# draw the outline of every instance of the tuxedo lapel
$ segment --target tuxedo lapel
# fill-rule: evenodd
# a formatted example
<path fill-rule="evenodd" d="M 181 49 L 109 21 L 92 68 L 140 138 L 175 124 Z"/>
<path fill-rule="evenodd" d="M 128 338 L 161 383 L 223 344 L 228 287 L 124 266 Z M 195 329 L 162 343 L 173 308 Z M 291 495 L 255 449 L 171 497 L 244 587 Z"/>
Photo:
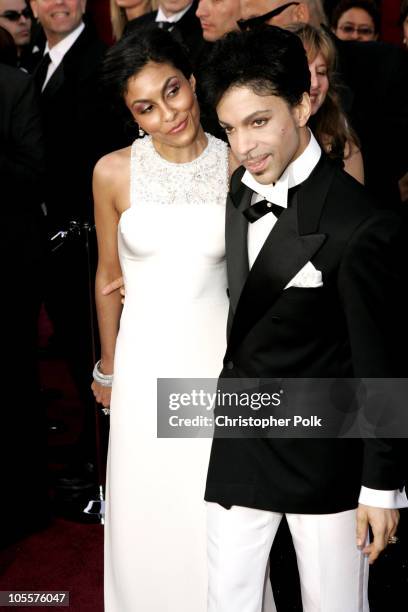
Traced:
<path fill-rule="evenodd" d="M 228 196 L 226 210 L 226 256 L 231 309 L 235 312 L 242 289 L 247 279 L 249 272 L 249 268 L 247 242 L 248 224 L 242 212 L 242 210 L 250 206 L 253 192 L 241 182 L 240 178 L 243 176 L 244 169 L 239 168 L 230 185 L 237 184 L 237 191 L 232 189 Z"/>
<path fill-rule="evenodd" d="M 239 231 L 236 237 L 231 235 L 227 241 L 227 259 L 230 263 L 229 268 L 230 296 L 235 313 L 229 340 L 229 351 L 233 349 L 274 303 L 288 283 L 317 252 L 325 241 L 326 235 L 317 232 L 322 210 L 333 175 L 333 168 L 325 159 L 321 159 L 312 173 L 295 195 L 292 205 L 282 213 L 270 233 L 244 282 L 242 284 L 242 268 L 239 264 L 243 255 L 236 251 L 244 248 L 247 262 L 247 223 L 241 211 L 250 204 L 252 190 L 246 188 L 231 194 L 231 199 L 235 201 L 235 214 L 244 219 L 244 223 L 234 219 L 228 232 Z M 239 263 L 235 274 L 230 275 L 230 270 L 233 262 Z"/>
<path fill-rule="evenodd" d="M 43 90 L 41 95 L 45 97 L 52 97 L 59 88 L 63 85 L 64 81 L 64 66 L 62 61 L 51 77 Z"/>
<path fill-rule="evenodd" d="M 94 32 L 87 25 L 64 56 L 62 61 L 51 77 L 43 91 L 41 96 L 49 97 L 53 97 L 58 90 L 64 83 L 67 78 L 68 82 L 73 74 L 76 78 L 79 68 L 86 70 L 86 63 L 84 66 L 84 58 L 91 42 L 96 39 Z"/>

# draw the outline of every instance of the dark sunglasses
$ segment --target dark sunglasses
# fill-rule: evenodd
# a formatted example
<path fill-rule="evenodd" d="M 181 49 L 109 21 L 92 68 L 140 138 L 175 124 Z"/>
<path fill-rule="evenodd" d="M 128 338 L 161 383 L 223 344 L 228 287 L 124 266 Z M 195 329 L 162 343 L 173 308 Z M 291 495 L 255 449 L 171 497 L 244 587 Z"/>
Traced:
<path fill-rule="evenodd" d="M 12 22 L 17 22 L 21 17 L 22 16 L 27 19 L 31 19 L 32 15 L 31 10 L 27 7 L 21 11 L 11 10 L 6 10 L 4 13 L 0 14 L 0 17 L 4 18 Z"/>
<path fill-rule="evenodd" d="M 280 14 L 289 7 L 293 5 L 299 5 L 299 2 L 289 2 L 265 14 L 250 18 L 245 20 L 241 19 L 236 22 L 240 30 L 243 31 L 255 28 L 261 25 L 266 21 Z"/>

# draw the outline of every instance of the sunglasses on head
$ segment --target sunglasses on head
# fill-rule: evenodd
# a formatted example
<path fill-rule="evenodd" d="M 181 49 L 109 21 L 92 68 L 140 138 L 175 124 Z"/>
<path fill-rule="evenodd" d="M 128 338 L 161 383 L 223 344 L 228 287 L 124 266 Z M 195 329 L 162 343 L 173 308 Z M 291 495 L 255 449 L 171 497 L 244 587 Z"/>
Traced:
<path fill-rule="evenodd" d="M 289 7 L 293 5 L 299 5 L 299 2 L 289 2 L 265 14 L 250 18 L 245 20 L 243 19 L 238 20 L 237 24 L 240 30 L 243 31 L 255 28 L 263 24 L 268 20 L 273 18 L 281 13 Z"/>
<path fill-rule="evenodd" d="M 13 10 L 6 10 L 4 13 L 0 14 L 0 17 L 4 18 L 12 22 L 17 22 L 21 17 L 22 16 L 27 19 L 31 19 L 32 15 L 31 10 L 27 7 L 21 11 Z"/>

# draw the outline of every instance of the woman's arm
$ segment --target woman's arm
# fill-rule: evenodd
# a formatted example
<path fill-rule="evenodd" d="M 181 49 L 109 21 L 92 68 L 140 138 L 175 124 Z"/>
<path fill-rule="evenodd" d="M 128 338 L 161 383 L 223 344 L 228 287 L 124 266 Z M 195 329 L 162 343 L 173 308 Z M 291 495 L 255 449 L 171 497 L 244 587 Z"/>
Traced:
<path fill-rule="evenodd" d="M 116 341 L 121 311 L 121 296 L 117 291 L 104 296 L 101 289 L 121 275 L 121 269 L 118 256 L 117 231 L 119 216 L 115 201 L 118 191 L 118 164 L 114 153 L 101 159 L 97 164 L 94 171 L 93 184 L 95 219 L 98 247 L 98 263 L 95 284 L 95 296 L 101 346 L 101 363 L 100 368 L 103 374 L 113 374 L 113 365 Z M 102 386 L 94 381 L 92 387 L 96 400 L 106 407 L 110 404 L 110 388 Z"/>
<path fill-rule="evenodd" d="M 362 184 L 364 184 L 364 167 L 362 155 L 360 150 L 356 146 L 349 141 L 347 141 L 345 146 L 344 157 L 344 170 Z"/>

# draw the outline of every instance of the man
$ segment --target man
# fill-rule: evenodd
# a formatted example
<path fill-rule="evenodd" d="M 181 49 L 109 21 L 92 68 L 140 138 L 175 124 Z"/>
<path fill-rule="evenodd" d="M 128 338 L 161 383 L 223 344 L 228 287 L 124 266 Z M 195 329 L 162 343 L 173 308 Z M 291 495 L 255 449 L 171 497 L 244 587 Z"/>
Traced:
<path fill-rule="evenodd" d="M 0 25 L 8 31 L 13 37 L 17 50 L 18 66 L 23 68 L 31 72 L 35 65 L 37 57 L 33 55 L 30 47 L 32 23 L 32 13 L 25 0 L 0 0 Z"/>
<path fill-rule="evenodd" d="M 31 6 L 45 33 L 46 43 L 43 57 L 34 75 L 40 96 L 46 155 L 45 205 L 49 238 L 69 228 L 71 221 L 92 223 L 92 174 L 94 165 L 101 155 L 110 149 L 111 126 L 109 116 L 104 110 L 98 86 L 98 75 L 105 48 L 90 25 L 86 25 L 83 20 L 87 0 L 31 0 Z M 89 373 L 92 367 L 92 357 L 87 256 L 84 235 L 74 231 L 61 244 L 59 239 L 51 241 L 48 262 L 45 303 L 54 331 L 52 350 L 67 360 L 84 408 L 84 433 L 75 450 L 75 461 L 84 466 L 93 461 L 94 423 L 93 402 L 89 387 Z"/>
<path fill-rule="evenodd" d="M 169 30 L 178 41 L 182 43 L 189 49 L 193 66 L 199 61 L 203 48 L 203 38 L 200 23 L 196 15 L 197 5 L 197 0 L 189 1 L 191 0 L 161 0 L 158 5 L 158 10 L 146 14 L 129 22 L 126 28 L 125 33 L 131 32 L 140 25 L 157 22 L 157 26 Z"/>
<path fill-rule="evenodd" d="M 227 33 L 238 29 L 237 23 L 241 16 L 241 11 L 240 0 L 199 0 L 198 8 L 196 14 L 200 21 L 204 39 L 209 42 L 214 42 L 220 39 Z"/>
<path fill-rule="evenodd" d="M 398 376 L 401 372 L 392 342 L 396 334 L 397 302 L 401 262 L 398 258 L 402 231 L 399 215 L 377 210 L 363 188 L 325 158 L 308 128 L 310 75 L 306 56 L 299 39 L 279 28 L 263 28 L 239 34 L 232 33 L 216 44 L 202 84 L 216 110 L 236 158 L 242 164 L 232 176 L 226 216 L 226 242 L 230 305 L 228 342 L 221 379 L 278 379 L 284 391 L 286 378 L 333 378 Z M 327 439 L 214 438 L 205 495 L 208 504 L 209 612 L 261 612 L 271 606 L 267 567 L 270 548 L 283 515 L 287 518 L 297 554 L 304 612 L 367 612 L 368 561 L 372 563 L 389 542 L 393 542 L 399 517 L 395 507 L 407 505 L 394 446 L 387 440 Z M 368 544 L 368 524 L 375 538 Z"/>
<path fill-rule="evenodd" d="M 290 23 L 302 22 L 303 23 L 310 23 L 318 27 L 322 23 L 326 23 L 326 17 L 320 0 L 304 0 L 301 2 L 287 2 L 280 0 L 241 0 L 241 9 L 243 22 L 259 16 L 261 22 L 282 27 Z"/>
<path fill-rule="evenodd" d="M 13 287 L 12 295 L 2 301 L 4 321 L 2 333 L 2 368 L 4 379 L 2 398 L 3 410 L 0 447 L 0 476 L 2 484 L 2 502 L 0 510 L 0 547 L 45 525 L 49 518 L 47 493 L 45 413 L 39 401 L 38 363 L 38 317 L 42 295 L 44 256 L 42 218 L 40 206 L 43 197 L 44 155 L 40 116 L 34 85 L 30 77 L 18 69 L 0 64 L 0 175 L 2 210 L 2 237 L 0 243 L 0 256 L 3 263 L 3 279 L 7 286 Z"/>
<path fill-rule="evenodd" d="M 349 91 L 344 105 L 352 125 L 361 140 L 365 171 L 365 184 L 372 194 L 380 197 L 384 207 L 399 207 L 401 202 L 398 187 L 398 181 L 406 172 L 408 165 L 408 157 L 406 151 L 406 135 L 408 131 L 408 57 L 402 50 L 392 45 L 380 42 L 363 43 L 356 41 L 342 41 L 333 36 L 338 54 L 338 73 Z M 300 2 L 283 2 L 279 0 L 241 0 L 243 22 L 240 26 L 245 29 L 254 27 L 261 22 L 284 27 L 293 22 L 305 22 L 317 26 L 326 21 L 320 0 L 304 0 Z"/>

